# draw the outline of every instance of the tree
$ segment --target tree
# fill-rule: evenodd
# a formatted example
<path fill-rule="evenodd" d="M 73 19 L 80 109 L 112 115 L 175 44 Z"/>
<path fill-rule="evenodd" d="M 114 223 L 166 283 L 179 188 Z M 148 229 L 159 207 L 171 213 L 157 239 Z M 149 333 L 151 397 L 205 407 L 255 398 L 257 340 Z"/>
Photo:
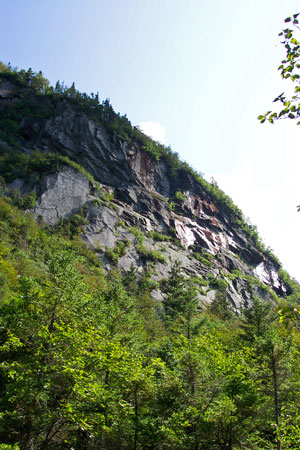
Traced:
<path fill-rule="evenodd" d="M 173 429 L 175 420 L 180 417 L 185 434 L 183 446 L 173 448 L 224 450 L 231 450 L 239 448 L 259 448 L 245 446 L 252 434 L 260 401 L 256 387 L 252 368 L 248 363 L 252 358 L 252 351 L 239 340 L 238 332 L 231 327 L 227 329 L 225 324 L 217 330 L 216 323 L 211 323 L 212 326 L 202 328 L 202 333 L 189 339 L 182 335 L 176 337 L 174 353 L 177 364 L 176 370 L 182 386 L 182 401 L 174 413 L 169 415 L 169 427 Z M 176 429 L 176 436 L 180 431 Z"/>
<path fill-rule="evenodd" d="M 254 351 L 252 361 L 257 373 L 256 385 L 260 392 L 262 409 L 264 409 L 264 428 L 266 431 L 269 421 L 270 433 L 273 427 L 273 422 L 279 429 L 281 418 L 281 411 L 282 407 L 290 402 L 290 392 L 293 391 L 293 395 L 296 395 L 291 378 L 292 368 L 292 336 L 285 328 L 280 326 L 277 313 L 272 304 L 257 298 L 253 298 L 251 306 L 243 311 L 242 324 L 242 339 L 249 343 L 249 347 Z M 276 445 L 278 450 L 281 450 L 281 440 L 277 438 Z"/>
<path fill-rule="evenodd" d="M 199 311 L 199 301 L 197 288 L 194 282 L 183 275 L 180 263 L 177 260 L 172 267 L 170 273 L 170 277 L 165 281 L 164 291 L 166 295 L 164 303 L 164 315 L 165 321 L 169 329 L 178 332 L 179 330 L 190 339 L 197 326 L 197 318 Z"/>
<path fill-rule="evenodd" d="M 281 110 L 277 112 L 269 111 L 264 114 L 259 115 L 258 118 L 262 124 L 266 121 L 272 123 L 276 120 L 288 118 L 294 120 L 298 120 L 296 125 L 300 124 L 300 75 L 300 40 L 297 40 L 294 36 L 295 31 L 300 30 L 298 18 L 300 12 L 285 19 L 285 23 L 291 25 L 281 31 L 279 34 L 283 39 L 282 43 L 286 50 L 286 57 L 282 60 L 278 70 L 280 70 L 282 78 L 291 80 L 295 84 L 294 93 L 290 98 L 286 98 L 284 92 L 277 96 L 273 101 L 281 103 Z"/>

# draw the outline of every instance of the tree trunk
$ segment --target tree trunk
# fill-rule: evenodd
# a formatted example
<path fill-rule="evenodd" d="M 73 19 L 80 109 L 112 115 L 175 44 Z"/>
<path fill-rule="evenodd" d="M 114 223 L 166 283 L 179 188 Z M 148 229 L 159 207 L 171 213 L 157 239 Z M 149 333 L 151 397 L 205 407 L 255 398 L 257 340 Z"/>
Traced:
<path fill-rule="evenodd" d="M 137 390 L 136 388 L 134 393 L 135 411 L 135 422 L 134 439 L 134 450 L 138 449 L 137 448 L 138 438 L 138 403 Z"/>
<path fill-rule="evenodd" d="M 278 391 L 278 377 L 276 365 L 276 357 L 274 353 L 274 349 L 273 348 L 271 359 L 272 368 L 273 386 L 273 393 L 274 405 L 275 419 L 277 427 L 279 427 L 279 415 L 280 409 L 279 411 Z M 279 437 L 277 440 L 277 450 L 281 450 L 281 443 Z"/>

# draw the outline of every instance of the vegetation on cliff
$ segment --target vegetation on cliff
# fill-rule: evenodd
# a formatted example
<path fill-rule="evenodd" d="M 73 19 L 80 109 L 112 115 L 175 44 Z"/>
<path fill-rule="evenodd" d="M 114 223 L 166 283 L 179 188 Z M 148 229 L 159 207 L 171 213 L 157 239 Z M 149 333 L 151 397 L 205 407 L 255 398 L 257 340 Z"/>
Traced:
<path fill-rule="evenodd" d="M 142 277 L 137 277 L 135 266 L 121 273 L 115 268 L 105 272 L 95 254 L 82 243 L 80 234 L 85 218 L 77 215 L 50 228 L 21 210 L 28 208 L 36 200 L 31 197 L 0 196 L 0 449 L 12 450 L 49 449 L 165 449 L 208 450 L 298 448 L 300 432 L 299 390 L 299 288 L 284 272 L 280 275 L 293 291 L 289 297 L 266 301 L 253 296 L 251 305 L 237 317 L 225 294 L 228 281 L 214 277 L 212 255 L 198 253 L 196 258 L 208 268 L 207 276 L 186 278 L 179 263 L 174 263 L 168 278 L 159 282 L 164 302 L 153 301 L 152 261 L 164 261 L 163 253 L 148 250 L 144 244 L 145 236 L 135 227 L 128 229 L 135 239 L 137 252 L 146 260 Z M 16 103 L 4 102 L 0 109 L 0 174 L 3 194 L 6 184 L 18 177 L 28 178 L 58 170 L 66 164 L 83 173 L 97 189 L 94 178 L 75 162 L 58 154 L 43 153 L 35 150 L 20 151 L 24 138 L 22 124 L 24 118 L 38 120 L 51 116 L 58 103 L 68 101 L 106 127 L 111 134 L 135 143 L 155 160 L 164 159 L 169 165 L 172 177 L 182 170 L 188 172 L 221 205 L 236 227 L 242 227 L 257 245 L 261 246 L 256 230 L 246 225 L 242 213 L 216 185 L 208 183 L 184 163 L 168 148 L 154 142 L 113 110 L 108 100 L 100 102 L 97 95 L 80 94 L 74 87 L 66 88 L 58 82 L 53 89 L 41 73 L 14 69 L 1 64 L 0 80 L 12 82 L 18 89 Z M 127 251 L 128 241 L 119 239 L 106 256 L 113 264 Z M 211 305 L 200 306 L 198 294 L 205 285 L 211 285 L 217 293 Z M 169 235 L 153 232 L 148 237 L 159 242 L 171 239 Z M 184 194 L 177 191 L 173 201 L 184 202 Z M 258 280 L 248 276 L 249 286 Z M 103 194 L 103 201 L 109 202 L 108 194 Z M 232 279 L 241 274 L 231 271 Z"/>
<path fill-rule="evenodd" d="M 168 164 L 170 175 L 174 177 L 182 172 L 190 174 L 215 201 L 220 210 L 230 218 L 231 222 L 235 227 L 243 230 L 253 242 L 257 248 L 276 263 L 279 263 L 278 259 L 273 253 L 271 249 L 265 247 L 259 236 L 256 226 L 248 224 L 242 212 L 234 203 L 231 198 L 220 189 L 216 182 L 209 183 L 196 171 L 185 162 L 180 160 L 178 154 L 162 144 L 154 141 L 143 133 L 138 127 L 133 126 L 127 117 L 115 112 L 108 99 L 101 102 L 98 93 L 89 95 L 77 91 L 74 84 L 69 88 L 58 81 L 55 87 L 50 86 L 48 81 L 41 72 L 36 73 L 30 68 L 26 71 L 6 65 L 0 62 L 0 81 L 9 81 L 19 86 L 20 90 L 18 94 L 22 99 L 11 104 L 4 104 L 0 110 L 0 139 L 12 145 L 17 149 L 21 146 L 22 140 L 24 139 L 22 125 L 24 118 L 39 120 L 49 117 L 54 114 L 55 107 L 62 102 L 67 100 L 77 110 L 85 113 L 99 124 L 103 125 L 112 136 L 116 135 L 129 142 L 135 143 L 139 148 L 143 150 L 155 161 L 163 160 Z M 0 148 L 0 153 L 4 152 L 7 159 L 12 158 L 11 152 L 7 153 Z M 15 158 L 20 158 L 19 151 Z"/>

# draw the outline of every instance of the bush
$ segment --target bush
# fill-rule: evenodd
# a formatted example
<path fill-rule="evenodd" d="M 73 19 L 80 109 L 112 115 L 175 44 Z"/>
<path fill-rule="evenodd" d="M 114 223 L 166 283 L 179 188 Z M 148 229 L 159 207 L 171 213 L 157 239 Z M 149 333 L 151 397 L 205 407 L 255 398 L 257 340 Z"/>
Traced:
<path fill-rule="evenodd" d="M 156 231 L 151 231 L 146 235 L 154 241 L 158 242 L 169 241 L 171 240 L 171 237 L 167 235 L 160 233 Z"/>
<path fill-rule="evenodd" d="M 144 244 L 138 244 L 136 247 L 137 252 L 139 256 L 143 259 L 148 260 L 155 262 L 160 261 L 158 262 L 166 263 L 167 261 L 166 257 L 161 253 L 161 251 L 155 249 L 153 250 L 147 249 Z"/>
<path fill-rule="evenodd" d="M 209 267 L 212 267 L 213 265 L 212 261 L 207 257 L 204 256 L 197 252 L 196 252 L 192 254 L 194 255 L 193 256 L 202 264 Z"/>
<path fill-rule="evenodd" d="M 177 201 L 182 202 L 184 202 L 186 198 L 186 195 L 182 192 L 178 191 L 175 193 L 175 197 L 174 197 Z"/>
<path fill-rule="evenodd" d="M 61 233 L 71 238 L 79 235 L 82 233 L 84 225 L 88 225 L 88 222 L 82 214 L 76 214 L 72 216 L 73 217 L 60 219 L 60 221 L 57 227 Z"/>
<path fill-rule="evenodd" d="M 118 240 L 116 243 L 115 247 L 111 248 L 107 248 L 105 252 L 106 257 L 114 264 L 118 264 L 119 258 L 125 255 L 130 242 L 127 240 Z"/>
<path fill-rule="evenodd" d="M 215 278 L 210 284 L 211 287 L 217 290 L 221 291 L 225 291 L 227 288 L 229 286 L 227 281 L 223 279 L 219 279 Z"/>

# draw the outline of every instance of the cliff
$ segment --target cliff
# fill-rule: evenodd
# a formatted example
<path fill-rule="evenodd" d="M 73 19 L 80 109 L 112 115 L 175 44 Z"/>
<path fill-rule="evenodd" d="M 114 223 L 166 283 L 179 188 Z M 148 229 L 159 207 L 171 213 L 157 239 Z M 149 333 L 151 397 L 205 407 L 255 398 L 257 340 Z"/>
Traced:
<path fill-rule="evenodd" d="M 2 134 L 0 145 L 2 159 L 7 165 L 2 175 L 6 184 L 5 191 L 7 195 L 18 192 L 23 197 L 34 195 L 34 202 L 26 209 L 51 227 L 71 218 L 81 218 L 81 237 L 88 247 L 94 250 L 106 269 L 115 266 L 122 271 L 128 271 L 133 265 L 141 276 L 146 270 L 153 280 L 153 297 L 162 301 L 161 282 L 168 277 L 172 266 L 178 260 L 187 277 L 197 277 L 199 281 L 199 300 L 205 302 L 213 301 L 219 289 L 223 290 L 236 310 L 248 305 L 254 294 L 270 300 L 274 294 L 281 296 L 291 293 L 278 274 L 279 264 L 257 241 L 256 236 L 240 220 L 240 216 L 214 193 L 219 190 L 202 179 L 180 163 L 175 169 L 170 162 L 170 151 L 160 157 L 154 155 L 137 139 L 122 135 L 110 125 L 114 120 L 121 119 L 118 115 L 113 116 L 111 106 L 107 108 L 113 118 L 99 120 L 89 109 L 82 108 L 74 98 L 39 95 L 33 89 L 18 85 L 14 80 L 3 79 L 0 85 L 0 113 L 12 111 L 12 119 L 16 125 L 16 143 Z M 17 168 L 7 174 L 7 166 L 13 154 Z M 43 168 L 33 161 L 44 159 Z M 15 155 L 22 155 L 28 167 L 25 171 L 23 159 Z"/>

